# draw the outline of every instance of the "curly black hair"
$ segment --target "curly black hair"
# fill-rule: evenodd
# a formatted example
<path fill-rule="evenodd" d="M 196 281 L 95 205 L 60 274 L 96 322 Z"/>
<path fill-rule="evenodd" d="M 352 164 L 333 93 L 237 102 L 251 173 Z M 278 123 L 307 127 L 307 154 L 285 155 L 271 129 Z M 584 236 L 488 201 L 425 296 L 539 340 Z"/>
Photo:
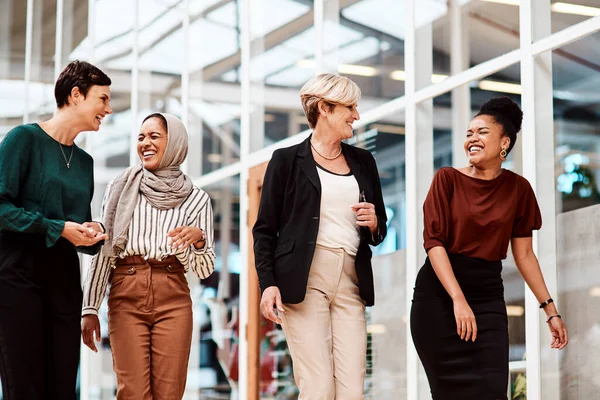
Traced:
<path fill-rule="evenodd" d="M 483 115 L 491 116 L 497 124 L 502 125 L 503 133 L 510 138 L 510 144 L 507 153 L 510 153 L 516 142 L 517 138 L 517 134 L 521 129 L 523 113 L 518 104 L 508 97 L 504 96 L 490 99 L 482 105 L 476 117 Z"/>

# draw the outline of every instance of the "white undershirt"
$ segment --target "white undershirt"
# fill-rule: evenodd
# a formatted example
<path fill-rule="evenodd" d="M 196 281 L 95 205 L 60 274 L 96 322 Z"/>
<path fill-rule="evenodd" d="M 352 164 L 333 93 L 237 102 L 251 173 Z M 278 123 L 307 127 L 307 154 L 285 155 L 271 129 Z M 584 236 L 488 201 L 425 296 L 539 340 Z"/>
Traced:
<path fill-rule="evenodd" d="M 317 239 L 317 244 L 332 248 L 341 248 L 351 255 L 356 255 L 360 240 L 359 227 L 356 223 L 356 215 L 350 206 L 359 202 L 359 187 L 354 175 L 338 175 L 324 170 L 317 165 L 317 169 L 321 184 L 321 204 L 319 229 Z"/>

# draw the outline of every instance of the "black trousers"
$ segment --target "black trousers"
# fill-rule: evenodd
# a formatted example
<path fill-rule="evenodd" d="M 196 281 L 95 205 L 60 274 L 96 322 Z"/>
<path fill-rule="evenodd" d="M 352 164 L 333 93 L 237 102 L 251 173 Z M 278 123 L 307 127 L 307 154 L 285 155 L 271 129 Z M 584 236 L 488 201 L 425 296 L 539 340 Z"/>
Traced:
<path fill-rule="evenodd" d="M 0 232 L 0 375 L 5 400 L 76 400 L 76 384 L 80 350 L 81 315 L 82 297 L 79 260 L 75 248 L 62 237 L 52 248 L 46 248 L 42 235 Z"/>

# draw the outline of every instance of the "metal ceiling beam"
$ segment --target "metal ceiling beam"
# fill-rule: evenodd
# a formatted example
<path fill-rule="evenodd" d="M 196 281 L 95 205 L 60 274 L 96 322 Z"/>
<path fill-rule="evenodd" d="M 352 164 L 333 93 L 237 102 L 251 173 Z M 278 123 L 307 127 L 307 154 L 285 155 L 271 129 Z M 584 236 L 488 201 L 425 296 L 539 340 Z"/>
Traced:
<path fill-rule="evenodd" d="M 145 47 L 139 50 L 139 55 L 140 57 L 152 49 L 161 42 L 183 27 L 183 22 L 179 21 Z M 211 12 L 231 2 L 231 0 L 221 0 L 191 17 L 188 23 L 192 24 L 198 20 L 206 17 Z M 103 64 L 120 58 L 129 55 L 132 51 L 131 47 L 120 52 L 99 60 L 99 64 Z M 123 36 L 132 32 L 134 30 L 130 29 L 128 31 L 106 40 L 102 44 L 109 42 L 119 37 Z M 139 30 L 141 31 L 146 28 L 165 14 L 162 13 Z M 164 11 L 167 12 L 176 7 L 178 3 Z"/>
<path fill-rule="evenodd" d="M 250 47 L 254 50 L 258 48 L 265 52 L 312 27 L 314 19 L 314 8 L 304 14 L 276 29 L 264 36 L 253 40 Z M 239 48 L 234 54 L 196 71 L 192 72 L 190 80 L 201 79 L 208 81 L 240 65 L 241 61 L 241 53 Z M 340 8 L 344 8 L 359 2 L 361 0 L 340 0 Z"/>

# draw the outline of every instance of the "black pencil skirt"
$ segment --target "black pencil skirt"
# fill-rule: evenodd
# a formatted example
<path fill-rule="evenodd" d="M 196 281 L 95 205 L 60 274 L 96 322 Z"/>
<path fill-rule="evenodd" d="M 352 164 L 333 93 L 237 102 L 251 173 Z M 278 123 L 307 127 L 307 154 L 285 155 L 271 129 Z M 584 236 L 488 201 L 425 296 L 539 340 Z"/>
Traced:
<path fill-rule="evenodd" d="M 506 400 L 508 384 L 508 321 L 504 299 L 504 290 L 501 276 L 502 262 L 491 262 L 458 255 L 449 254 L 454 273 L 469 304 L 475 315 L 478 331 L 476 342 L 461 340 L 457 333 L 453 302 L 437 277 L 428 258 L 417 276 L 410 317 L 412 338 L 427 375 L 433 399 L 438 400 Z"/>
<path fill-rule="evenodd" d="M 43 235 L 0 232 L 0 374 L 4 400 L 75 400 L 80 346 L 82 292 L 80 282 L 80 268 L 78 256 L 73 245 L 61 237 L 54 246 L 47 249 Z"/>

